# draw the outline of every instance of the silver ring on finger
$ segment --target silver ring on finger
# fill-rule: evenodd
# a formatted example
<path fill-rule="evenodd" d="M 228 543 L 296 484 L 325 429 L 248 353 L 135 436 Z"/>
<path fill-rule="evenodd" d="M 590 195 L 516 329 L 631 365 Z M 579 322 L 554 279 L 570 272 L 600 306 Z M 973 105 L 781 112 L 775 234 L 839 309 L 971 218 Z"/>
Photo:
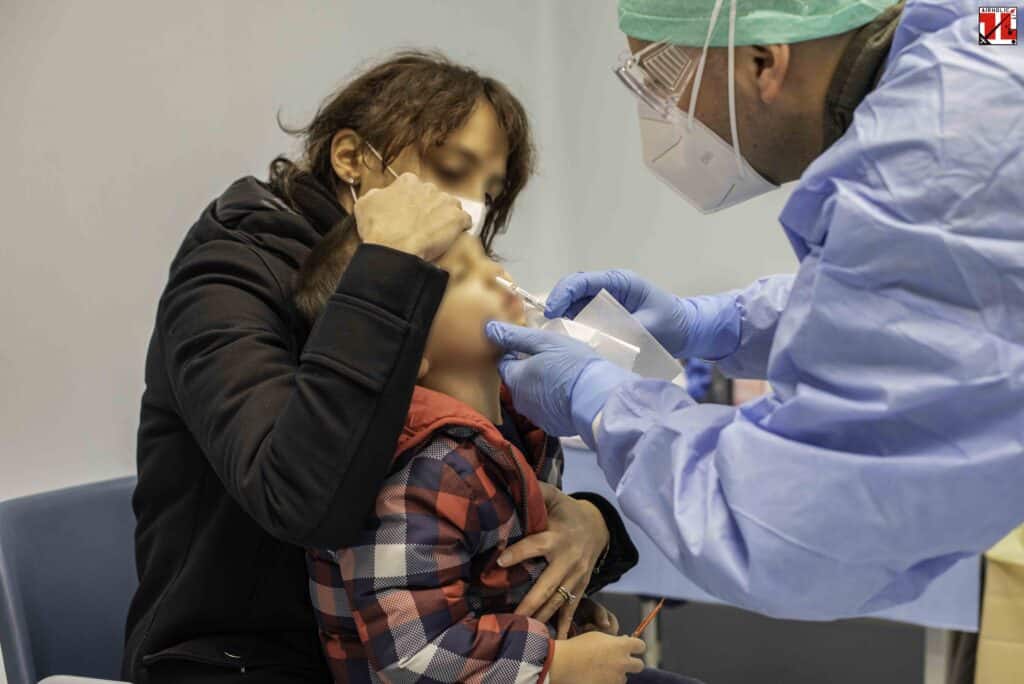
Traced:
<path fill-rule="evenodd" d="M 562 598 L 566 603 L 570 603 L 576 600 L 577 596 L 570 591 L 564 586 L 560 586 L 557 588 L 557 592 Z"/>

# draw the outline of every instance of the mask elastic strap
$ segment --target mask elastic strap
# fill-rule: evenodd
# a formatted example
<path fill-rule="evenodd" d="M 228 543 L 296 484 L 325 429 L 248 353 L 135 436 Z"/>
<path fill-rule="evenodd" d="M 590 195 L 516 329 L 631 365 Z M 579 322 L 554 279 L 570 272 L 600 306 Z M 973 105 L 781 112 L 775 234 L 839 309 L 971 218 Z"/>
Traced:
<path fill-rule="evenodd" d="M 697 99 L 703 76 L 710 43 L 719 15 L 724 0 L 716 0 L 710 19 L 709 26 L 691 93 L 690 103 L 688 109 L 688 126 L 691 131 L 693 128 Z"/>
<path fill-rule="evenodd" d="M 736 8 L 736 0 L 731 0 L 729 30 L 728 59 L 728 86 L 729 106 L 732 146 L 734 150 L 738 171 L 740 178 L 746 178 L 746 169 L 743 163 L 738 136 L 736 109 L 735 84 L 735 30 L 737 9 Z"/>
<path fill-rule="evenodd" d="M 367 146 L 373 153 L 378 159 L 388 172 L 396 179 L 398 178 L 398 174 L 390 167 L 390 165 L 385 164 L 382 156 L 375 148 L 372 144 L 367 141 L 364 141 Z"/>

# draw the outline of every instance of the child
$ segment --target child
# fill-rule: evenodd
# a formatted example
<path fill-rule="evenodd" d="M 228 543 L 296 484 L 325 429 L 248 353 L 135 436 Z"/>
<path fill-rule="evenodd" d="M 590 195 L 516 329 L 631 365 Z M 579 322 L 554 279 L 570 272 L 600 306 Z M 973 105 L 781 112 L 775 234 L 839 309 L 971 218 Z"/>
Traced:
<path fill-rule="evenodd" d="M 406 422 L 389 478 L 385 481 L 358 545 L 334 550 L 311 550 L 308 555 L 312 600 L 320 625 L 322 642 L 335 682 L 421 681 L 436 682 L 553 682 L 621 681 L 627 671 L 639 671 L 643 641 L 593 632 L 556 643 L 547 624 L 513 613 L 545 566 L 539 560 L 504 569 L 496 563 L 502 551 L 523 537 L 546 529 L 547 514 L 540 483 L 559 484 L 563 456 L 558 442 L 514 415 L 503 399 L 497 365 L 500 353 L 483 335 L 484 323 L 493 319 L 521 323 L 524 313 L 521 302 L 494 282 L 503 269 L 486 256 L 478 237 L 462 235 L 437 264 L 450 273 L 448 286 L 431 328 Z M 326 236 L 305 262 L 296 285 L 295 304 L 311 324 L 334 288 L 359 239 L 350 225 L 342 224 Z M 503 437 L 497 426 L 507 419 L 516 421 L 525 449 L 521 451 Z"/>

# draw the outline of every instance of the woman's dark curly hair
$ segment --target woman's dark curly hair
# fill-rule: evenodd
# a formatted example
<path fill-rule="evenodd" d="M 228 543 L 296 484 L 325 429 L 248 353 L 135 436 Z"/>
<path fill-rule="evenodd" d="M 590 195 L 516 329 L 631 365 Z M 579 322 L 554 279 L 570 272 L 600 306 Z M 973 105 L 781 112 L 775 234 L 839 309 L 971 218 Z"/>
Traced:
<path fill-rule="evenodd" d="M 528 119 L 522 104 L 501 82 L 454 63 L 438 52 L 403 51 L 361 72 L 323 103 L 309 124 L 299 128 L 282 127 L 286 132 L 304 138 L 304 149 L 301 158 L 295 162 L 281 155 L 271 163 L 269 178 L 273 190 L 294 206 L 290 187 L 298 174 L 308 173 L 336 195 L 344 187 L 331 166 L 331 144 L 336 132 L 351 128 L 377 149 L 388 164 L 406 147 L 413 144 L 422 153 L 445 140 L 448 135 L 463 125 L 480 99 L 486 99 L 495 110 L 500 126 L 507 135 L 509 151 L 504 189 L 492 200 L 481 234 L 484 246 L 490 253 L 493 237 L 506 226 L 515 200 L 534 170 L 534 148 Z"/>

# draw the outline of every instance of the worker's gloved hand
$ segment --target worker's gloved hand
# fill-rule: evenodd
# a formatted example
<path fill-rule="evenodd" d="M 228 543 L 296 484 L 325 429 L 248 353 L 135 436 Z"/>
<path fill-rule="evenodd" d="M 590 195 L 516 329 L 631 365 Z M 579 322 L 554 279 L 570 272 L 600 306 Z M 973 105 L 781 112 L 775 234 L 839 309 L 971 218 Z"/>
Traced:
<path fill-rule="evenodd" d="M 741 317 L 735 303 L 735 293 L 687 298 L 680 298 L 657 287 L 629 270 L 613 270 L 575 273 L 561 279 L 548 295 L 545 315 L 549 318 L 564 316 L 572 318 L 602 289 L 607 289 L 675 358 L 692 357 L 716 360 L 732 354 L 739 344 Z"/>
<path fill-rule="evenodd" d="M 579 435 L 593 448 L 592 424 L 613 389 L 636 376 L 604 359 L 583 343 L 555 333 L 492 321 L 486 325 L 486 334 L 491 341 L 507 352 L 498 367 L 503 380 L 509 389 L 515 408 L 550 435 L 559 436 Z M 519 359 L 515 354 L 529 354 L 528 358 Z"/>

